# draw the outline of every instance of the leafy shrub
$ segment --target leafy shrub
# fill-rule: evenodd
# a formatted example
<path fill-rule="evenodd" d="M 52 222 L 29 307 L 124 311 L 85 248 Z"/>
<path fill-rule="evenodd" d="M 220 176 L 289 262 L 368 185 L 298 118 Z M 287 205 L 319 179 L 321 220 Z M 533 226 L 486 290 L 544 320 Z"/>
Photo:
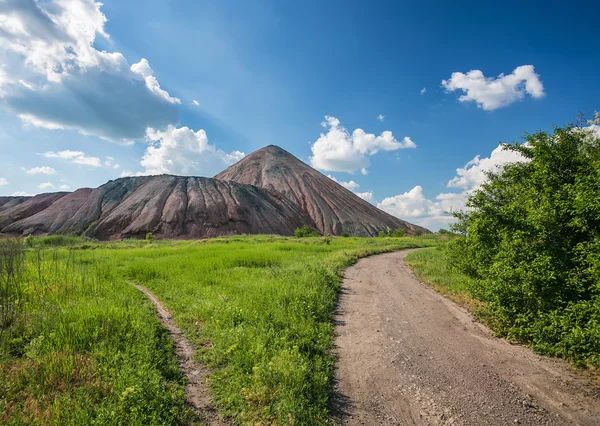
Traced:
<path fill-rule="evenodd" d="M 406 236 L 407 232 L 407 230 L 405 229 L 397 228 L 392 231 L 388 232 L 388 235 L 391 237 L 402 237 Z"/>
<path fill-rule="evenodd" d="M 348 232 L 343 232 L 339 235 L 341 235 L 341 237 L 348 238 L 350 236 Z"/>
<path fill-rule="evenodd" d="M 145 240 L 148 241 L 154 241 L 154 236 L 152 232 L 148 232 L 145 237 Z"/>
<path fill-rule="evenodd" d="M 469 212 L 456 214 L 459 220 L 453 229 L 463 236 L 447 244 L 453 264 L 475 279 L 474 293 L 488 303 L 496 324 L 496 331 L 511 338 L 531 343 L 538 351 L 579 361 L 600 364 L 598 342 L 600 331 L 600 170 L 600 140 L 589 131 L 568 126 L 555 129 L 553 133 L 540 132 L 527 136 L 525 144 L 504 145 L 505 149 L 521 154 L 525 161 L 507 165 L 497 173 L 489 173 L 487 182 L 468 199 Z"/>
<path fill-rule="evenodd" d="M 380 238 L 389 237 L 403 237 L 407 235 L 407 230 L 403 228 L 391 229 L 393 228 L 388 227 L 386 231 L 380 231 L 378 235 Z"/>
<path fill-rule="evenodd" d="M 297 238 L 312 237 L 319 237 L 320 233 L 313 228 L 307 225 L 303 225 L 302 227 L 295 229 L 294 234 Z"/>

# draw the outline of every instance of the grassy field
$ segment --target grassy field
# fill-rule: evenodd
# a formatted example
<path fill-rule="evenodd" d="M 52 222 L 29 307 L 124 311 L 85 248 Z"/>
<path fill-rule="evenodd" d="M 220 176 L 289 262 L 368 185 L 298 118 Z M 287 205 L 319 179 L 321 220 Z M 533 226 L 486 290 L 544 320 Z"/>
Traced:
<path fill-rule="evenodd" d="M 472 279 L 466 275 L 461 273 L 452 267 L 452 263 L 447 257 L 447 253 L 443 250 L 436 247 L 415 252 L 408 254 L 405 260 L 406 264 L 411 268 L 420 279 L 431 285 L 434 289 L 470 311 L 485 318 L 485 313 L 484 304 L 472 295 L 471 291 L 473 284 Z"/>
<path fill-rule="evenodd" d="M 26 241 L 27 248 L 15 264 L 24 265 L 16 274 L 2 272 L 3 286 L 0 290 L 3 316 L 0 331 L 0 424 L 187 424 L 195 421 L 184 403 L 183 387 L 170 341 L 156 318 L 153 308 L 128 282 L 139 283 L 151 289 L 172 312 L 178 324 L 199 349 L 197 358 L 211 366 L 210 390 L 221 411 L 239 424 L 326 424 L 328 417 L 328 394 L 332 376 L 334 359 L 330 351 L 333 337 L 332 317 L 342 270 L 362 256 L 405 248 L 436 245 L 436 237 L 400 238 L 289 238 L 270 236 L 245 236 L 194 241 L 131 241 L 100 243 L 65 237 L 42 238 Z"/>

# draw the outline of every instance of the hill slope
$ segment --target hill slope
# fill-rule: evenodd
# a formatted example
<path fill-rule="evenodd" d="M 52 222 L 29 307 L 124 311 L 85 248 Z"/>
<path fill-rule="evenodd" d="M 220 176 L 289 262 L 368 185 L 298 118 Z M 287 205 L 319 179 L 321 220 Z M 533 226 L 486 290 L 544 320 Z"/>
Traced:
<path fill-rule="evenodd" d="M 429 231 L 396 218 L 376 208 L 279 147 L 269 146 L 251 154 L 213 178 L 172 176 L 168 175 L 119 178 L 94 189 L 83 188 L 71 193 L 66 192 L 43 194 L 32 197 L 0 197 L 0 233 L 9 235 L 82 234 L 104 240 L 145 236 L 148 231 L 161 238 L 198 238 L 245 233 L 290 235 L 300 226 L 309 225 L 324 233 L 336 235 L 346 232 L 352 235 L 375 236 L 388 228 L 405 229 L 410 233 Z"/>
<path fill-rule="evenodd" d="M 336 235 L 346 232 L 352 235 L 375 236 L 381 231 L 385 231 L 388 227 L 394 229 L 406 229 L 410 234 L 416 231 L 429 232 L 425 229 L 401 220 L 382 211 L 309 166 L 281 148 L 271 145 L 252 153 L 216 176 L 215 179 L 238 182 L 277 191 L 298 204 L 302 210 L 310 216 L 315 227 L 321 232 Z"/>
<path fill-rule="evenodd" d="M 148 231 L 163 238 L 197 238 L 246 233 L 271 233 L 291 235 L 295 229 L 311 219 L 298 210 L 295 204 L 277 194 L 263 189 L 231 182 L 224 182 L 208 178 L 162 175 L 157 176 L 120 178 L 95 189 L 83 188 L 72 193 L 42 194 L 1 212 L 0 232 L 13 235 L 66 234 L 85 235 L 105 240 L 132 237 L 143 237 Z"/>

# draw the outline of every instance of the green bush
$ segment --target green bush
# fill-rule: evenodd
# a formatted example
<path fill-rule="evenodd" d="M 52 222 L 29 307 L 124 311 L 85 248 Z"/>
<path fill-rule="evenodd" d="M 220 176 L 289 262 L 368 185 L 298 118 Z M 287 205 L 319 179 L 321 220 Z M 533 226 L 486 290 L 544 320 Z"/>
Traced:
<path fill-rule="evenodd" d="M 407 235 L 407 230 L 403 228 L 391 229 L 393 228 L 388 227 L 386 231 L 380 231 L 378 235 L 380 238 L 389 237 L 403 237 Z"/>
<path fill-rule="evenodd" d="M 294 234 L 297 238 L 312 237 L 319 237 L 321 234 L 313 228 L 307 225 L 303 225 L 302 227 L 295 229 Z"/>
<path fill-rule="evenodd" d="M 578 361 L 599 364 L 600 292 L 600 140 L 589 131 L 568 126 L 555 129 L 553 133 L 540 132 L 527 136 L 524 144 L 504 145 L 505 149 L 522 154 L 526 161 L 506 165 L 499 173 L 490 173 L 486 182 L 468 199 L 469 212 L 457 214 L 459 221 L 453 229 L 463 236 L 448 244 L 451 261 L 465 273 L 475 279 L 474 294 L 488 303 L 496 323 L 496 332 L 514 339 L 529 342 L 540 351 Z"/>
<path fill-rule="evenodd" d="M 405 229 L 398 228 L 391 231 L 387 234 L 391 237 L 403 237 L 407 235 L 407 230 Z"/>
<path fill-rule="evenodd" d="M 154 241 L 154 237 L 152 232 L 148 232 L 145 237 L 145 240 L 150 241 Z"/>
<path fill-rule="evenodd" d="M 347 238 L 351 236 L 350 235 L 348 232 L 342 232 L 341 235 L 341 237 Z"/>

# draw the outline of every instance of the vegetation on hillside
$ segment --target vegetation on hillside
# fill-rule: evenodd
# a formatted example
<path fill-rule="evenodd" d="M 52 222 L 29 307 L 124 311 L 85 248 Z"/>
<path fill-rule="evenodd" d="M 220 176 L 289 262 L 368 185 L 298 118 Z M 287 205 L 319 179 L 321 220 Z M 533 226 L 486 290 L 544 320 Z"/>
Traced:
<path fill-rule="evenodd" d="M 308 225 L 302 225 L 304 226 L 295 229 L 294 232 L 295 237 L 299 238 L 312 237 L 317 237 L 321 235 L 317 230 L 313 228 Z"/>
<path fill-rule="evenodd" d="M 479 308 L 497 333 L 514 340 L 530 343 L 537 351 L 592 366 L 600 366 L 600 139 L 590 131 L 578 127 L 555 128 L 553 133 L 540 132 L 526 136 L 526 143 L 506 145 L 506 149 L 519 152 L 527 161 L 507 165 L 498 173 L 489 174 L 488 181 L 471 195 L 467 204 L 469 211 L 457 214 L 459 220 L 454 229 L 462 236 L 452 240 L 439 252 L 412 256 L 420 265 L 421 273 L 437 282 L 445 282 L 449 288 L 456 288 L 457 274 L 467 278 L 463 281 L 464 291 L 474 299 L 484 302 L 484 308 Z M 438 273 L 441 267 L 450 271 L 445 278 Z"/>
<path fill-rule="evenodd" d="M 436 236 L 430 235 L 417 238 L 306 237 L 301 239 L 275 236 L 244 236 L 191 241 L 141 240 L 101 243 L 78 237 L 43 237 L 8 243 L 17 246 L 17 256 L 0 254 L 0 258 L 23 272 L 12 276 L 3 269 L 0 274 L 13 280 L 1 288 L 1 303 L 13 317 L 2 322 L 0 330 L 0 424 L 182 424 L 193 420 L 184 403 L 182 383 L 172 346 L 150 303 L 128 281 L 147 286 L 170 310 L 178 324 L 198 348 L 198 360 L 206 362 L 213 370 L 209 384 L 213 396 L 223 412 L 241 424 L 325 424 L 328 420 L 328 397 L 333 371 L 333 315 L 342 269 L 364 255 L 412 247 L 436 245 Z"/>

